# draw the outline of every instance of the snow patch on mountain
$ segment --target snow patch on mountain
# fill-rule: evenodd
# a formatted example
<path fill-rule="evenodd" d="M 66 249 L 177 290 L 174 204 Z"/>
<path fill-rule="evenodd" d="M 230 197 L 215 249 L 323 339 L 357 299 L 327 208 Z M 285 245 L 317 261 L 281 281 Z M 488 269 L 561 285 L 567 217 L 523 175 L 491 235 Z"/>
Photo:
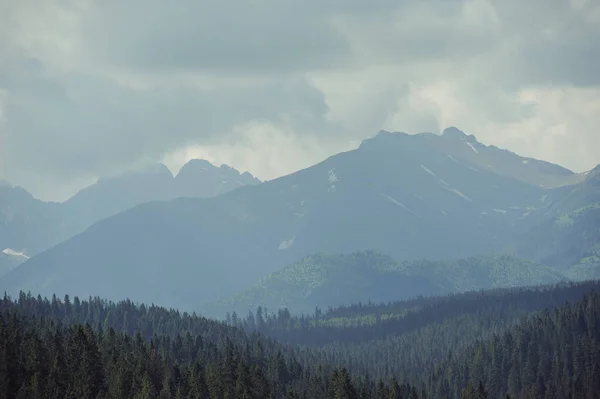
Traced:
<path fill-rule="evenodd" d="M 452 187 L 450 187 L 447 185 L 442 185 L 443 188 L 455 194 L 469 202 L 473 202 L 473 200 L 466 195 L 461 192 L 457 189 Z"/>
<path fill-rule="evenodd" d="M 339 178 L 337 176 L 335 172 L 335 168 L 332 169 L 328 171 L 328 181 L 330 184 L 329 189 L 328 187 L 328 192 L 334 192 L 336 189 L 336 182 L 339 182 Z"/>
<path fill-rule="evenodd" d="M 334 183 L 339 181 L 339 179 L 336 174 L 335 172 L 335 168 L 330 170 L 329 169 L 328 175 L 328 179 L 329 183 Z"/>
<path fill-rule="evenodd" d="M 383 196 L 389 200 L 393 203 L 397 205 L 405 210 L 410 213 L 418 217 L 419 215 L 413 211 L 405 205 L 394 198 L 384 193 L 381 193 L 382 197 Z"/>
<path fill-rule="evenodd" d="M 19 252 L 9 248 L 7 248 L 2 251 L 5 255 L 22 258 L 25 260 L 29 259 L 29 255 L 28 257 L 24 252 Z"/>
<path fill-rule="evenodd" d="M 293 237 L 290 239 L 281 241 L 278 247 L 278 250 L 285 250 L 289 249 L 294 245 L 295 237 Z"/>
<path fill-rule="evenodd" d="M 466 143 L 475 153 L 479 153 L 479 152 L 474 146 L 471 142 L 466 142 Z"/>
<path fill-rule="evenodd" d="M 434 177 L 436 177 L 435 173 L 433 172 L 429 169 L 423 165 L 421 163 L 420 167 L 427 173 Z"/>

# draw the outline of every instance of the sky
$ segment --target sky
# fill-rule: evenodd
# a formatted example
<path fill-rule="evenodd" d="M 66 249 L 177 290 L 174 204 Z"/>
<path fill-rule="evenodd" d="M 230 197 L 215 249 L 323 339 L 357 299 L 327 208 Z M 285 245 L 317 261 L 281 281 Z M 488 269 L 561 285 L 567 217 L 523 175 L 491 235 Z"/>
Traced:
<path fill-rule="evenodd" d="M 0 0 L 0 178 L 27 189 L 39 199 L 63 200 L 98 177 L 156 162 L 164 162 L 175 173 L 188 159 L 203 158 L 217 164 L 225 163 L 266 180 L 307 167 L 337 152 L 354 148 L 364 139 L 382 129 L 411 133 L 440 131 L 454 125 L 486 144 L 493 144 L 524 155 L 555 162 L 578 172 L 592 169 L 600 160 L 600 0 L 414 0 L 398 1 L 376 0 L 179 0 L 173 3 L 160 0 Z"/>

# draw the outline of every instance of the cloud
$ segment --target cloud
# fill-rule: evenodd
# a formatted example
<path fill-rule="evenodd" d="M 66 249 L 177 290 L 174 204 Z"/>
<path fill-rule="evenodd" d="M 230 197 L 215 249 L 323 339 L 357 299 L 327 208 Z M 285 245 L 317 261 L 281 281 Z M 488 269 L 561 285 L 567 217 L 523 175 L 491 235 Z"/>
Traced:
<path fill-rule="evenodd" d="M 300 2 L 283 0 L 201 2 L 186 0 L 167 5 L 159 0 L 103 1 L 98 0 L 42 2 L 25 0 L 0 4 L 0 178 L 22 185 L 42 198 L 62 199 L 95 177 L 163 159 L 174 169 L 191 156 L 201 156 L 269 178 L 294 171 L 351 146 L 382 128 L 409 132 L 438 131 L 453 124 L 476 135 L 482 141 L 555 162 L 583 171 L 600 162 L 593 148 L 599 141 L 600 107 L 600 3 L 590 0 L 534 0 L 530 1 L 444 0 L 413 2 L 341 0 Z"/>
<path fill-rule="evenodd" d="M 349 44 L 329 21 L 330 15 L 314 3 L 307 6 L 302 2 L 288 0 L 248 2 L 241 1 L 205 2 L 182 0 L 167 6 L 159 0 L 123 2 L 98 2 L 83 13 L 83 35 L 97 50 L 90 55 L 99 60 L 108 60 L 122 66 L 146 69 L 173 70 L 199 70 L 217 73 L 262 74 L 280 74 L 295 71 L 303 72 L 307 69 L 340 67 L 343 61 L 350 59 Z"/>
<path fill-rule="evenodd" d="M 278 125 L 266 120 L 257 120 L 233 127 L 231 134 L 219 143 L 202 146 L 191 146 L 179 151 L 167 154 L 164 159 L 165 164 L 171 169 L 175 171 L 186 162 L 192 159 L 205 159 L 214 164 L 244 165 L 243 171 L 248 171 L 259 176 L 263 179 L 270 180 L 278 177 L 283 174 L 292 173 L 309 165 L 317 163 L 325 159 L 334 152 L 347 150 L 358 147 L 359 141 L 346 140 L 342 145 L 332 137 L 320 137 L 312 132 L 306 131 L 300 132 L 292 130 L 285 125 Z"/>

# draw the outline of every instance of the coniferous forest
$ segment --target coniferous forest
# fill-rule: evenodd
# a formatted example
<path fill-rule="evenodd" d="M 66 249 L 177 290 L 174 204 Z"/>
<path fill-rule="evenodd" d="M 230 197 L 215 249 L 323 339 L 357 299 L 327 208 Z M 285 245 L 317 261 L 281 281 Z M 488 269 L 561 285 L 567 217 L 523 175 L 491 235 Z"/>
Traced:
<path fill-rule="evenodd" d="M 293 316 L 285 309 L 273 313 L 261 308 L 243 317 L 231 313 L 223 323 L 179 311 L 125 301 L 115 303 L 97 298 L 82 299 L 68 297 L 47 299 L 22 293 L 16 298 L 4 297 L 0 302 L 0 394 L 9 398 L 383 398 L 600 398 L 600 282 L 586 282 L 542 287 L 484 291 L 382 304 L 367 303 L 324 310 L 317 308 L 312 315 Z"/>

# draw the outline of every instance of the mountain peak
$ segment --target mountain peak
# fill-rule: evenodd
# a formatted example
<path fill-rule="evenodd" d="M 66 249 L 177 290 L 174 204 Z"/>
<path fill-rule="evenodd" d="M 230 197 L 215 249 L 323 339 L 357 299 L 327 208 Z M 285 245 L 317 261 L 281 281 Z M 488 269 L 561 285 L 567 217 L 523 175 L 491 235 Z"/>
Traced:
<path fill-rule="evenodd" d="M 116 175 L 111 177 L 126 177 L 136 175 L 155 174 L 159 175 L 161 174 L 173 176 L 171 172 L 165 164 L 161 163 L 149 163 L 139 167 L 128 170 Z M 105 178 L 111 179 L 110 176 Z"/>
<path fill-rule="evenodd" d="M 170 175 L 172 178 L 172 173 L 166 165 L 162 163 L 156 163 L 148 166 L 145 170 L 148 173 L 159 174 L 163 174 Z"/>
<path fill-rule="evenodd" d="M 600 164 L 597 165 L 597 166 L 592 169 L 587 173 L 590 175 L 600 175 Z"/>
<path fill-rule="evenodd" d="M 259 179 L 250 173 L 251 172 L 246 171 L 242 173 L 241 176 L 242 177 L 249 180 L 250 181 L 257 182 L 255 183 L 260 183 L 260 179 Z"/>
<path fill-rule="evenodd" d="M 600 184 L 600 164 L 596 166 L 596 167 L 585 173 L 587 182 L 593 182 L 593 184 Z"/>
<path fill-rule="evenodd" d="M 217 169 L 218 168 L 208 161 L 203 159 L 193 159 L 184 164 L 176 177 L 180 177 L 192 171 L 200 172 Z"/>
<path fill-rule="evenodd" d="M 370 148 L 374 146 L 375 147 L 379 147 L 381 146 L 386 147 L 392 142 L 396 142 L 397 139 L 404 136 L 408 137 L 409 135 L 405 133 L 401 132 L 392 132 L 385 130 L 379 130 L 376 134 L 368 137 L 362 141 L 360 147 L 366 147 Z"/>
<path fill-rule="evenodd" d="M 474 135 L 468 135 L 459 129 L 453 126 L 451 126 L 443 130 L 442 135 L 444 137 L 451 139 L 457 139 L 470 142 L 475 142 L 477 141 Z"/>
<path fill-rule="evenodd" d="M 237 172 L 235 173 L 239 174 L 239 171 L 236 169 L 226 164 L 222 164 L 220 167 L 221 170 L 228 171 Z"/>
<path fill-rule="evenodd" d="M 136 168 L 113 175 L 104 176 L 97 179 L 97 183 L 102 184 L 117 182 L 122 181 L 128 181 L 132 179 L 137 179 L 141 176 L 167 176 L 168 178 L 172 178 L 172 174 L 166 165 L 159 163 L 153 163 Z M 84 188 L 82 191 L 86 189 Z"/>
<path fill-rule="evenodd" d="M 226 164 L 223 164 L 218 167 L 208 161 L 204 159 L 192 159 L 185 164 L 178 173 L 177 177 L 181 178 L 187 175 L 194 175 L 197 173 L 202 173 L 210 171 L 219 171 L 222 173 L 240 175 L 240 172 L 236 169 Z"/>

